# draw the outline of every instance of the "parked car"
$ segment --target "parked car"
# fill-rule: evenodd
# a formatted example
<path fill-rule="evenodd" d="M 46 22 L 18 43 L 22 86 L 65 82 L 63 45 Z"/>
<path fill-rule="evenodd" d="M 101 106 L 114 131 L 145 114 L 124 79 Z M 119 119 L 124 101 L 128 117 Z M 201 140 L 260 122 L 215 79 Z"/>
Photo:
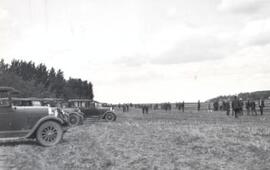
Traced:
<path fill-rule="evenodd" d="M 68 116 L 64 114 L 62 110 L 58 108 L 54 110 L 52 107 L 39 105 L 38 102 L 32 102 L 32 105 L 26 101 L 22 101 L 18 105 L 19 101 L 12 100 L 12 95 L 18 91 L 13 88 L 9 87 L 0 87 L 0 137 L 2 140 L 11 139 L 36 139 L 39 144 L 45 146 L 52 146 L 58 143 L 62 140 L 64 134 L 68 128 Z"/>
<path fill-rule="evenodd" d="M 63 112 L 68 115 L 68 122 L 70 126 L 77 126 L 83 124 L 84 117 L 84 113 L 79 110 L 81 109 L 78 108 L 68 107 L 68 103 L 63 100 L 65 99 L 57 98 L 42 98 L 44 99 L 39 99 L 42 101 L 43 105 L 48 105 L 48 104 L 52 107 L 56 108 L 58 107 L 62 108 Z"/>
<path fill-rule="evenodd" d="M 67 102 L 69 102 L 69 107 L 72 107 L 79 108 L 81 112 L 83 112 L 85 116 L 85 118 L 94 117 L 98 117 L 107 121 L 115 121 L 117 117 L 116 114 L 111 106 L 107 106 L 107 105 L 96 101 L 85 99 L 71 99 Z"/>
<path fill-rule="evenodd" d="M 84 113 L 81 112 L 79 108 L 69 108 L 64 105 L 64 100 L 59 98 L 35 98 L 32 97 L 28 98 L 12 98 L 13 102 L 14 105 L 21 106 L 49 106 L 54 110 L 58 108 L 61 108 L 64 115 L 67 115 L 68 119 L 68 122 L 70 126 L 76 126 L 82 124 L 83 124 L 84 117 Z"/>

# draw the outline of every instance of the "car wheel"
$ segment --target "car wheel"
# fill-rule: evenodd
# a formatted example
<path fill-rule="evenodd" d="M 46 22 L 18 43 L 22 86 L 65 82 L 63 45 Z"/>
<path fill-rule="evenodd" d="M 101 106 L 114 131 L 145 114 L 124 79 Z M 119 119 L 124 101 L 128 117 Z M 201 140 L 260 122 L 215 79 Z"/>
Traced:
<path fill-rule="evenodd" d="M 61 125 L 59 123 L 52 121 L 47 121 L 43 123 L 42 123 L 39 127 L 36 133 L 36 138 L 39 144 L 43 146 L 51 146 L 55 145 L 61 141 L 63 136 L 63 131 Z"/>
<path fill-rule="evenodd" d="M 80 120 L 79 116 L 75 115 L 76 114 L 71 114 L 69 117 L 69 124 L 72 126 L 76 126 L 80 124 Z"/>
<path fill-rule="evenodd" d="M 106 121 L 115 121 L 116 119 L 116 115 L 114 113 L 110 112 L 106 113 L 104 118 L 105 118 Z"/>

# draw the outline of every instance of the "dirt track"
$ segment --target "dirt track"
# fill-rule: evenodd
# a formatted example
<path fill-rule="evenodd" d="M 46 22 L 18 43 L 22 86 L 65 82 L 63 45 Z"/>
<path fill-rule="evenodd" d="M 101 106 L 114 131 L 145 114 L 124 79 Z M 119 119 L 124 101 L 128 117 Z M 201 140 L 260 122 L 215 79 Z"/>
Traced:
<path fill-rule="evenodd" d="M 34 142 L 30 141 L 11 143 L 6 146 L 0 146 L 1 150 L 4 149 L 9 151 L 7 165 L 10 166 L 15 165 L 15 169 L 48 169 L 52 170 L 61 169 L 121 169 L 125 170 L 132 169 L 218 169 L 266 169 L 270 167 L 270 115 L 251 117 L 245 116 L 235 119 L 220 112 L 212 113 L 201 112 L 199 113 L 157 112 L 144 116 L 137 109 L 129 113 L 121 113 L 117 121 L 111 123 L 99 121 L 96 122 L 90 121 L 84 125 L 70 129 L 68 133 L 64 136 L 64 141 L 57 146 L 46 148 L 39 146 Z"/>

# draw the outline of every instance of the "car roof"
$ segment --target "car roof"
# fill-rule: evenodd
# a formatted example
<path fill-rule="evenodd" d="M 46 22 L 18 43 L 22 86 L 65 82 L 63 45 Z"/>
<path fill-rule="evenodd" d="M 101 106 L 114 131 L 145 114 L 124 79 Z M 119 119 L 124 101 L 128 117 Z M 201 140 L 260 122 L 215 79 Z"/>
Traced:
<path fill-rule="evenodd" d="M 72 102 L 96 102 L 90 99 L 70 99 L 67 101 Z"/>
<path fill-rule="evenodd" d="M 0 86 L 0 92 L 5 92 L 3 93 L 7 92 L 11 92 L 12 94 L 16 94 L 21 93 L 19 91 L 14 88 L 10 87 Z"/>
<path fill-rule="evenodd" d="M 39 98 L 33 97 L 29 97 L 27 98 L 12 98 L 12 100 L 21 101 L 63 101 L 63 99 L 51 98 Z"/>

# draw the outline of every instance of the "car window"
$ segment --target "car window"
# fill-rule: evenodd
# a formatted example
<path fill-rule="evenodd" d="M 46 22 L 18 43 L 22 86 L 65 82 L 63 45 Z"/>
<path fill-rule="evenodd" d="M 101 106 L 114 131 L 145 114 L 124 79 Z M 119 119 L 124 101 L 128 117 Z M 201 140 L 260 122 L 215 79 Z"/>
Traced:
<path fill-rule="evenodd" d="M 95 108 L 95 103 L 90 103 L 90 108 Z"/>
<path fill-rule="evenodd" d="M 41 102 L 39 101 L 32 101 L 32 105 L 35 106 L 42 106 Z"/>
<path fill-rule="evenodd" d="M 12 102 L 14 106 L 32 106 L 32 102 L 30 101 L 16 100 Z"/>
<path fill-rule="evenodd" d="M 8 99 L 0 99 L 0 107 L 5 107 L 10 106 L 10 103 Z"/>
<path fill-rule="evenodd" d="M 82 102 L 81 105 L 81 107 L 86 107 L 86 103 L 84 102 Z"/>

